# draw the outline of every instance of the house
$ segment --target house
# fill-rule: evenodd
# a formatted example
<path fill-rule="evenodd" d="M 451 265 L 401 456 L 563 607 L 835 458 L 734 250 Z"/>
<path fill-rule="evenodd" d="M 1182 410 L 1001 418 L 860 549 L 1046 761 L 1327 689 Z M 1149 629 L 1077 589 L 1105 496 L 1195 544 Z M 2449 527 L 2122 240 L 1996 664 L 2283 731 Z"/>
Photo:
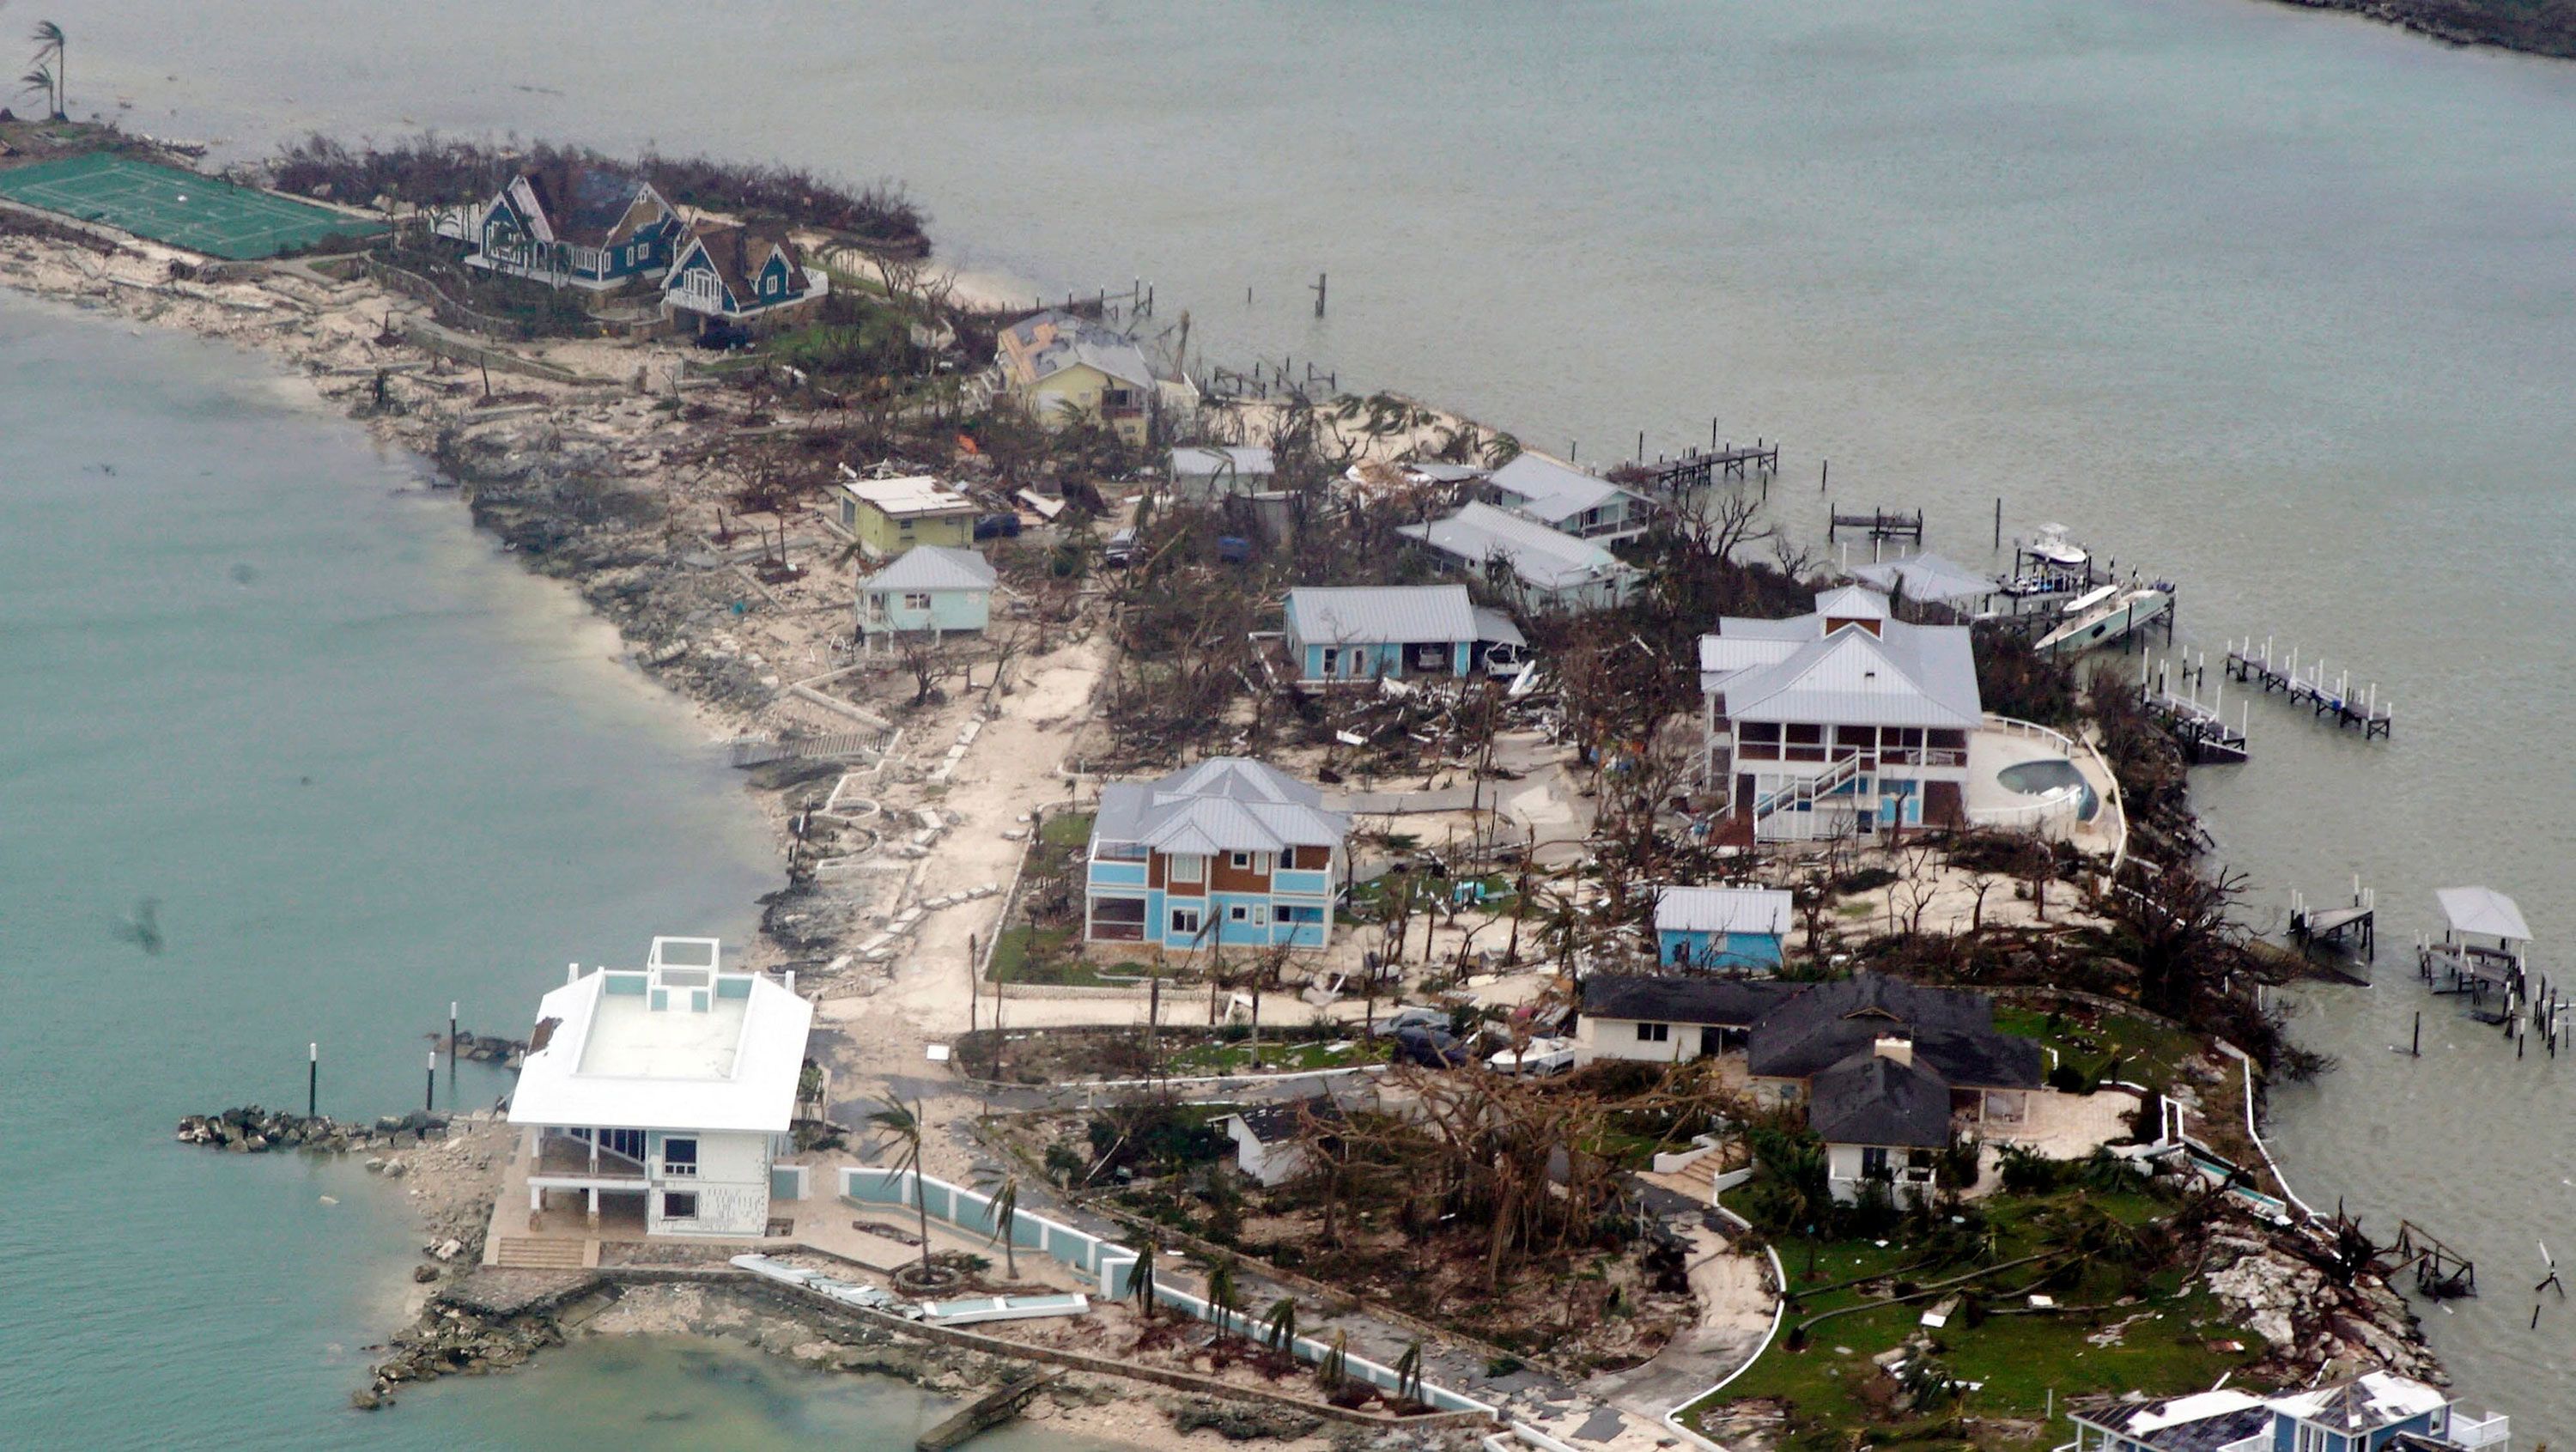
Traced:
<path fill-rule="evenodd" d="M 2161 1399 L 2126 1399 L 2088 1410 L 2069 1404 L 2066 1415 L 2076 1430 L 2067 1452 L 2504 1452 L 2510 1441 L 2510 1419 L 2491 1411 L 2481 1419 L 2464 1413 L 2446 1393 L 2424 1383 L 2385 1372 L 2372 1372 L 2331 1385 L 2266 1397 L 2231 1387 Z"/>
<path fill-rule="evenodd" d="M 531 1216 L 548 1209 L 549 1197 L 574 1196 L 594 1225 L 605 1215 L 635 1218 L 646 1234 L 757 1238 L 769 1234 L 771 1198 L 802 1198 L 803 1169 L 784 1165 L 813 1009 L 786 980 L 724 968 L 714 939 L 655 938 L 643 969 L 570 969 L 565 984 L 544 995 L 507 1117 L 528 1132 L 524 1149 Z"/>
<path fill-rule="evenodd" d="M 1579 1064 L 1608 1058 L 1663 1063 L 1716 1055 L 1741 1048 L 1755 1024 L 1805 986 L 1769 979 L 1593 974 L 1582 981 L 1575 1035 Z"/>
<path fill-rule="evenodd" d="M 828 292 L 828 280 L 820 270 L 807 270 L 797 249 L 784 230 L 776 227 L 702 224 L 688 230 L 663 280 L 664 299 L 675 312 L 697 315 L 703 326 L 773 324 L 799 313 Z"/>
<path fill-rule="evenodd" d="M 1964 822 L 1968 738 L 1984 720 L 1967 627 L 1911 625 L 1891 618 L 1886 596 L 1855 585 L 1819 593 L 1814 613 L 1782 621 L 1726 617 L 1699 644 L 1707 780 L 1725 795 L 1725 812 L 1749 823 L 1753 840 L 1804 840 Z"/>
<path fill-rule="evenodd" d="M 1142 350 L 1132 339 L 1102 324 L 1051 308 L 1011 324 L 998 338 L 996 363 L 1002 389 L 1043 422 L 1054 423 L 1076 413 L 1091 415 L 1130 445 L 1141 447 L 1148 441 L 1157 393 L 1157 379 Z"/>
<path fill-rule="evenodd" d="M 1793 895 L 1776 889 L 1709 887 L 1666 887 L 1658 893 L 1654 918 L 1660 962 L 1674 967 L 1726 971 L 1772 972 L 1782 963 L 1782 945 L 1793 918 Z"/>
<path fill-rule="evenodd" d="M 1809 986 L 1763 1016 L 1747 1036 L 1747 1068 L 1755 1097 L 1808 1105 L 1809 1124 L 1828 1149 L 1828 1180 L 1837 1198 L 1854 1198 L 1865 1181 L 1883 1177 L 1903 1192 L 1931 1186 L 1935 1155 L 1961 1132 L 1982 1125 L 2013 1126 L 2027 1122 L 2030 1092 L 2042 1085 L 2039 1045 L 1994 1028 L 1990 999 L 1973 992 L 1927 987 L 1863 971 L 1846 980 Z M 1941 1110 L 1941 1134 L 1930 1133 L 1932 1107 Z"/>
<path fill-rule="evenodd" d="M 1269 1103 L 1249 1107 L 1218 1122 L 1234 1142 L 1238 1169 L 1264 1187 L 1275 1187 L 1301 1176 L 1308 1169 L 1310 1158 L 1300 1141 L 1317 1125 L 1339 1122 L 1342 1113 L 1329 1097 L 1318 1096 L 1307 1100 Z"/>
<path fill-rule="evenodd" d="M 858 625 L 864 640 L 874 641 L 897 633 L 982 631 L 988 625 L 991 599 L 997 576 L 993 567 L 977 550 L 926 544 L 907 549 L 891 563 L 859 583 L 857 594 Z"/>
<path fill-rule="evenodd" d="M 899 554 L 919 544 L 971 549 L 978 507 L 970 498 L 947 488 L 930 475 L 881 479 L 861 479 L 844 469 L 846 477 L 834 486 L 840 505 L 840 522 L 869 557 L 881 558 Z"/>
<path fill-rule="evenodd" d="M 1742 1049 L 1755 1097 L 1780 1105 L 1801 1104 L 1827 1150 L 1829 1183 L 1837 1198 L 1852 1199 L 1873 1178 L 1907 1194 L 1932 1184 L 1937 1154 L 1967 1130 L 2026 1123 L 2030 1093 L 2041 1085 L 2039 1045 L 1993 1028 L 1991 1002 L 1976 993 L 1919 986 L 1863 972 L 1847 980 L 1811 985 L 1756 979 L 1592 974 L 1582 984 L 1576 1040 L 1580 1062 L 1611 1058 L 1670 1063 Z"/>
<path fill-rule="evenodd" d="M 1591 474 L 1533 454 L 1522 453 L 1492 472 L 1479 491 L 1500 507 L 1560 533 L 1606 543 L 1644 533 L 1657 509 L 1651 500 Z"/>
<path fill-rule="evenodd" d="M 1636 571 L 1593 541 L 1578 539 L 1487 503 L 1470 502 L 1448 517 L 1423 524 L 1400 526 L 1397 532 L 1427 545 L 1456 568 L 1470 570 L 1529 609 L 1571 611 L 1615 606 L 1624 601 L 1634 584 Z"/>
<path fill-rule="evenodd" d="M 1285 646 L 1303 684 L 1472 675 L 1492 661 L 1517 662 L 1526 643 L 1506 615 L 1474 607 L 1464 584 L 1407 587 L 1298 587 L 1290 591 L 1285 602 Z"/>
<path fill-rule="evenodd" d="M 1321 791 L 1258 761 L 1217 756 L 1152 782 L 1104 784 L 1087 853 L 1085 941 L 1154 944 L 1189 951 L 1209 944 L 1324 948 L 1330 941 L 1335 878 L 1350 828 L 1348 815 L 1323 809 Z"/>
<path fill-rule="evenodd" d="M 467 264 L 562 287 L 606 292 L 636 281 L 659 278 L 672 264 L 685 228 L 678 214 L 648 181 L 566 160 L 519 172 L 471 219 Z"/>
<path fill-rule="evenodd" d="M 1251 446 L 1188 446 L 1172 449 L 1169 459 L 1169 476 L 1176 497 L 1201 500 L 1230 495 L 1260 495 L 1272 492 L 1275 475 L 1275 460 L 1271 449 Z"/>

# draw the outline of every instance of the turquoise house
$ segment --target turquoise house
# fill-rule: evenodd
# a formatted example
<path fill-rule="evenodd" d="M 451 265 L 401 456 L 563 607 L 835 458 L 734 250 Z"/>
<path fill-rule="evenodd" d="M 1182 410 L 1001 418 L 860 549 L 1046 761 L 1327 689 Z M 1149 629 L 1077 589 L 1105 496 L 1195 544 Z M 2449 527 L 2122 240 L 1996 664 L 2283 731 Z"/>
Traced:
<path fill-rule="evenodd" d="M 1517 628 L 1499 612 L 1474 608 L 1464 584 L 1403 587 L 1296 587 L 1285 601 L 1284 641 L 1300 683 L 1317 685 L 1344 682 L 1467 676 L 1490 658 L 1518 662 L 1524 640 Z"/>
<path fill-rule="evenodd" d="M 665 299 L 676 312 L 694 313 L 707 322 L 741 322 L 775 317 L 829 291 L 825 274 L 805 268 L 796 248 L 782 229 L 725 225 L 700 225 L 692 229 L 678 249 L 663 284 Z"/>
<path fill-rule="evenodd" d="M 684 228 L 677 213 L 649 183 L 633 177 L 573 163 L 558 163 L 518 173 L 483 208 L 474 225 L 468 264 L 551 284 L 604 292 L 634 280 L 658 277 L 671 265 Z"/>
<path fill-rule="evenodd" d="M 1085 941 L 1153 945 L 1183 953 L 1213 946 L 1323 948 L 1329 945 L 1336 883 L 1350 826 L 1348 815 L 1323 809 L 1321 790 L 1249 758 L 1217 757 L 1151 782 L 1104 784 L 1087 853 Z"/>
<path fill-rule="evenodd" d="M 1782 965 L 1784 941 L 1793 919 L 1793 895 L 1774 889 L 1711 887 L 1666 887 L 1658 893 L 1655 916 L 1659 961 L 1667 966 L 1713 971 L 1772 974 Z"/>
<path fill-rule="evenodd" d="M 858 623 L 863 640 L 874 641 L 906 633 L 982 632 L 989 623 L 991 597 L 998 577 L 993 567 L 974 549 L 917 544 L 859 583 L 857 598 Z"/>

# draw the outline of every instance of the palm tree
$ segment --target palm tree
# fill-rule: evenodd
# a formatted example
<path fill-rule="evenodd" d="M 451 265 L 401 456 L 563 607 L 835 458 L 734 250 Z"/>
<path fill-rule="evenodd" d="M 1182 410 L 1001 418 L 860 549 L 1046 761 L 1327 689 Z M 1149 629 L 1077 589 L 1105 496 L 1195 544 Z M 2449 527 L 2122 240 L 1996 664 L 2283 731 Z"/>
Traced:
<path fill-rule="evenodd" d="M 22 89 L 44 92 L 49 109 L 56 84 L 54 73 L 49 65 L 40 62 L 19 78 Z"/>
<path fill-rule="evenodd" d="M 1336 1329 L 1333 1340 L 1318 1368 L 1318 1379 L 1328 1397 L 1339 1394 L 1347 1378 L 1347 1330 Z"/>
<path fill-rule="evenodd" d="M 1272 1350 L 1293 1351 L 1297 1336 L 1296 1323 L 1296 1305 L 1292 1297 L 1283 1296 L 1272 1305 L 1266 1319 L 1266 1343 Z"/>
<path fill-rule="evenodd" d="M 1422 1380 L 1423 1343 L 1418 1337 L 1408 1343 L 1406 1351 L 1397 1360 L 1393 1369 L 1397 1376 L 1397 1401 L 1421 1401 Z"/>
<path fill-rule="evenodd" d="M 40 85 L 48 90 L 53 120 L 65 120 L 67 78 L 66 35 L 56 22 L 41 21 L 31 34 L 40 47 L 35 58 L 40 65 L 28 78 L 30 85 Z M 33 78 L 39 73 L 45 78 L 40 83 Z M 50 60 L 50 65 L 41 64 Z"/>
<path fill-rule="evenodd" d="M 893 1134 L 900 1150 L 892 1169 L 898 1178 L 910 1173 L 922 1248 L 922 1269 L 926 1283 L 932 1272 L 932 1252 L 928 1232 L 925 1183 L 922 1173 L 923 1126 L 917 1106 L 906 1106 L 899 1098 L 889 1094 L 883 1101 L 885 1107 L 868 1115 L 869 1124 Z"/>
<path fill-rule="evenodd" d="M 978 1188 L 990 1196 L 993 1230 L 987 1244 L 998 1239 L 1005 1251 L 1007 1277 L 1017 1279 L 1014 1234 L 1019 1205 L 1019 1176 L 1008 1171 L 991 1171 L 979 1179 Z"/>
<path fill-rule="evenodd" d="M 1207 1299 L 1220 1340 L 1236 1328 L 1237 1314 L 1240 1298 L 1234 1256 L 1218 1256 L 1206 1263 Z"/>
<path fill-rule="evenodd" d="M 1151 1239 L 1144 1239 L 1137 1245 L 1135 1266 L 1131 1269 L 1130 1289 L 1138 1304 L 1142 1318 L 1150 1322 L 1155 1313 L 1155 1247 Z"/>

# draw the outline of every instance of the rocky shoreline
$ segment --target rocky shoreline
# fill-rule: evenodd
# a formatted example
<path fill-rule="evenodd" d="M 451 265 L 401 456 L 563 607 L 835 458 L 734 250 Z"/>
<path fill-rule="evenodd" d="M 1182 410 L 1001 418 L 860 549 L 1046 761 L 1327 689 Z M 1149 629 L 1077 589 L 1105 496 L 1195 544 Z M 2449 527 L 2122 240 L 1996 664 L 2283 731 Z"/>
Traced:
<path fill-rule="evenodd" d="M 403 1116 L 384 1115 L 367 1124 L 344 1124 L 327 1116 L 305 1116 L 253 1106 L 234 1107 L 211 1114 L 184 1116 L 177 1124 L 174 1140 L 237 1153 L 255 1153 L 295 1149 L 331 1154 L 410 1149 L 426 1141 L 444 1137 L 450 1121 L 447 1115 L 416 1111 Z"/>
<path fill-rule="evenodd" d="M 2484 46 L 2550 58 L 2576 59 L 2576 5 L 2563 0 L 2531 6 L 2507 6 L 2491 0 L 2281 0 L 2301 8 L 2341 12 L 2393 26 L 2458 47 Z"/>

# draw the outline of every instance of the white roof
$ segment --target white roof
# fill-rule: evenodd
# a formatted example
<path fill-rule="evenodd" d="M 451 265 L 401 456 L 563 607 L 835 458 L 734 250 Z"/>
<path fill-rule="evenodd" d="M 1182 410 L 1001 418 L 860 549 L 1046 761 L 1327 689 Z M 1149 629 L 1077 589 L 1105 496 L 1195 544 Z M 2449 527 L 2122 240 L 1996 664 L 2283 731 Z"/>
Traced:
<path fill-rule="evenodd" d="M 697 971 L 707 980 L 708 1008 L 696 1012 L 689 1006 L 689 986 L 668 986 L 669 1004 L 656 1011 L 648 992 L 606 992 L 613 979 L 620 988 L 665 983 L 664 970 L 595 970 L 545 995 L 509 1111 L 511 1123 L 577 1127 L 785 1133 L 790 1125 L 813 1009 L 805 1000 L 764 975 Z M 748 980 L 748 992 L 742 997 L 722 997 L 720 985 Z"/>
<path fill-rule="evenodd" d="M 2349 1381 L 2271 1400 L 2273 1410 L 2340 1431 L 2373 1431 L 2449 1405 L 2444 1393 L 2422 1382 L 2384 1372 L 2371 1372 Z"/>
<path fill-rule="evenodd" d="M 1570 589 L 1628 574 L 1630 567 L 1599 546 L 1481 502 L 1467 504 L 1455 515 L 1425 524 L 1400 526 L 1398 532 L 1475 566 L 1500 556 L 1523 583 L 1549 592 Z"/>
<path fill-rule="evenodd" d="M 1728 718 L 1738 720 L 1976 729 L 1984 718 L 1968 628 L 1953 626 L 1917 626 L 1886 618 L 1886 598 L 1856 586 L 1819 594 L 1817 613 L 1783 621 L 1722 617 L 1717 634 L 1702 637 L 1699 649 L 1703 691 L 1725 691 Z M 1877 633 L 1856 625 L 1824 634 L 1828 619 L 1875 621 Z"/>
<path fill-rule="evenodd" d="M 907 476 L 898 478 L 846 480 L 839 487 L 890 516 L 940 514 L 972 511 L 977 508 L 971 499 L 947 488 L 932 476 Z"/>
<path fill-rule="evenodd" d="M 1299 586 L 1288 593 L 1285 610 L 1287 630 L 1295 639 L 1316 644 L 1454 642 L 1477 640 L 1477 623 L 1466 585 L 1454 584 L 1407 587 L 1343 587 Z"/>
<path fill-rule="evenodd" d="M 2504 894 L 2485 887 L 2459 887 L 2438 890 L 2437 897 L 2452 931 L 2529 942 L 2533 937 L 2515 902 Z"/>
<path fill-rule="evenodd" d="M 1790 928 L 1794 900 L 1789 892 L 1771 889 L 1675 886 L 1659 890 L 1654 921 L 1658 931 L 1784 935 Z"/>
<path fill-rule="evenodd" d="M 859 583 L 860 590 L 991 590 L 998 576 L 989 562 L 977 550 L 918 544 L 899 555 L 883 569 Z"/>
<path fill-rule="evenodd" d="M 1887 620 L 1892 617 L 1887 595 L 1858 586 L 1843 586 L 1818 593 L 1815 597 L 1815 613 L 1820 616 L 1841 619 Z"/>
<path fill-rule="evenodd" d="M 1278 851 L 1297 845 L 1338 847 L 1350 831 L 1349 815 L 1322 809 L 1321 790 L 1248 758 L 1215 757 L 1152 782 L 1112 782 L 1102 786 L 1092 831 L 1095 842 L 1138 842 L 1167 853 L 1206 854 L 1222 851 Z"/>
<path fill-rule="evenodd" d="M 2262 1399 L 2236 1389 L 2220 1389 L 2177 1397 L 2160 1403 L 2151 1411 L 2143 1412 L 2123 1422 L 2121 1429 L 2124 1434 L 2138 1436 L 2175 1426 L 2265 1405 Z"/>
<path fill-rule="evenodd" d="M 1941 555 L 1928 553 L 1856 567 L 1850 573 L 1861 582 L 1892 592 L 1900 589 L 1909 599 L 1938 605 L 1984 597 L 1998 589 L 1995 581 Z"/>
<path fill-rule="evenodd" d="M 1489 483 L 1498 491 L 1512 498 L 1511 508 L 1543 523 L 1555 523 L 1611 502 L 1642 497 L 1598 477 L 1534 454 L 1522 453 L 1492 473 Z"/>
<path fill-rule="evenodd" d="M 1216 447 L 1185 446 L 1171 450 L 1170 471 L 1173 477 L 1192 476 L 1214 476 L 1229 469 L 1238 476 L 1269 476 L 1275 472 L 1274 456 L 1269 448 L 1246 446 Z"/>

